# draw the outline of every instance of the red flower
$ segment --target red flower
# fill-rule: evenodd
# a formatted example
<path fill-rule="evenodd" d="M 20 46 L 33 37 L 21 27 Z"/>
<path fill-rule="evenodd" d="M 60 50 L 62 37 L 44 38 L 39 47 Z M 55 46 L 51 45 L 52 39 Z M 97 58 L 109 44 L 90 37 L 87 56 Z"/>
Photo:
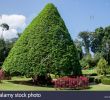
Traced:
<path fill-rule="evenodd" d="M 72 76 L 64 76 L 66 77 L 58 78 L 54 83 L 55 88 L 67 88 L 76 89 L 77 88 L 78 89 L 88 87 L 89 83 L 88 78 L 87 78 L 83 76 L 79 76 L 75 78 L 74 76 L 70 77 Z"/>

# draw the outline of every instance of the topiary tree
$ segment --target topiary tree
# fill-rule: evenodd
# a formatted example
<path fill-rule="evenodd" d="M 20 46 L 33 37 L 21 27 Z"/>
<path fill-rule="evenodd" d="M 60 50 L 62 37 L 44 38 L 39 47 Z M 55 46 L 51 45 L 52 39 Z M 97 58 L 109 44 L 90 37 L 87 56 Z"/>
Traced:
<path fill-rule="evenodd" d="M 36 75 L 39 76 L 46 75 L 49 73 L 57 74 L 62 75 L 81 75 L 81 68 L 78 60 L 78 56 L 76 48 L 67 29 L 63 20 L 59 14 L 56 7 L 52 4 L 47 4 L 46 6 L 41 12 L 31 23 L 24 31 L 23 33 L 17 41 L 14 46 L 11 50 L 8 56 L 3 65 L 3 69 L 6 71 L 10 72 L 12 74 L 16 72 L 18 73 L 18 72 L 22 74 L 20 75 L 27 75 L 32 76 Z"/>
<path fill-rule="evenodd" d="M 107 64 L 108 64 L 106 60 L 103 58 L 101 58 L 98 63 L 97 66 L 97 72 L 100 76 L 101 74 L 105 76 L 106 76 L 107 72 Z"/>

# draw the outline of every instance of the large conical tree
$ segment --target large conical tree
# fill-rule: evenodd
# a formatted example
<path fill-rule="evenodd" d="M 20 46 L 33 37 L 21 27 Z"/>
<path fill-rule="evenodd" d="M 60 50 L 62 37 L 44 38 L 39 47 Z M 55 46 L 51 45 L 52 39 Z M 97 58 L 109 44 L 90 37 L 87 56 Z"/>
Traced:
<path fill-rule="evenodd" d="M 13 48 L 11 50 L 8 56 L 3 65 L 3 69 L 11 73 L 20 73 L 26 75 L 44 75 L 48 73 L 50 73 L 62 75 L 79 75 L 81 74 L 81 70 L 80 65 L 78 60 L 78 56 L 76 48 L 67 29 L 63 20 L 59 14 L 57 8 L 52 4 L 47 4 L 46 6 L 36 18 L 32 21 L 30 25 L 26 28 L 21 36 L 15 44 Z"/>

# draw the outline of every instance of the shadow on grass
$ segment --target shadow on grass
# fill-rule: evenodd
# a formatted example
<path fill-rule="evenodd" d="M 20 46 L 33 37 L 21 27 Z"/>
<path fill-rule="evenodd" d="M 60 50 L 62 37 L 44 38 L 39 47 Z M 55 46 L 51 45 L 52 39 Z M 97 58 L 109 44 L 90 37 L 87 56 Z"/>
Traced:
<path fill-rule="evenodd" d="M 52 85 L 46 86 L 48 85 L 38 85 L 34 84 L 32 80 L 24 81 L 26 80 L 15 80 L 13 81 L 12 79 L 11 81 L 7 81 L 14 84 L 26 85 L 31 86 L 35 86 L 44 87 L 53 88 L 53 86 Z"/>
<path fill-rule="evenodd" d="M 38 85 L 34 84 L 32 80 L 8 80 L 8 82 L 15 84 L 25 85 L 30 86 L 34 86 L 43 87 L 54 88 L 54 86 L 52 85 L 47 85 L 49 86 L 45 85 Z M 79 89 L 62 89 L 64 88 L 60 89 L 55 89 L 58 91 L 89 91 L 92 87 L 89 85 L 88 87 Z M 92 83 L 92 85 L 96 85 L 94 84 Z"/>

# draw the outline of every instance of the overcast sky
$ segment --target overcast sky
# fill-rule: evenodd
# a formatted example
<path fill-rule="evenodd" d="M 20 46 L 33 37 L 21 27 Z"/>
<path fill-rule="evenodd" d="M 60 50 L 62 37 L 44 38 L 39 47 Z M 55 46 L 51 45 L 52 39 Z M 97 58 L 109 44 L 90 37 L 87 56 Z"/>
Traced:
<path fill-rule="evenodd" d="M 101 26 L 104 27 L 110 25 L 110 0 L 0 0 L 0 14 L 2 17 L 2 18 L 0 17 L 0 23 L 3 22 L 9 24 L 11 30 L 4 32 L 4 37 L 8 39 L 9 38 L 17 37 L 16 32 L 17 34 L 18 30 L 22 32 L 27 25 L 31 22 L 34 17 L 38 15 L 38 14 L 44 7 L 47 3 L 54 3 L 55 5 L 58 9 L 61 15 L 64 20 L 69 31 L 73 39 L 75 39 L 80 31 L 92 31 L 96 28 Z"/>

